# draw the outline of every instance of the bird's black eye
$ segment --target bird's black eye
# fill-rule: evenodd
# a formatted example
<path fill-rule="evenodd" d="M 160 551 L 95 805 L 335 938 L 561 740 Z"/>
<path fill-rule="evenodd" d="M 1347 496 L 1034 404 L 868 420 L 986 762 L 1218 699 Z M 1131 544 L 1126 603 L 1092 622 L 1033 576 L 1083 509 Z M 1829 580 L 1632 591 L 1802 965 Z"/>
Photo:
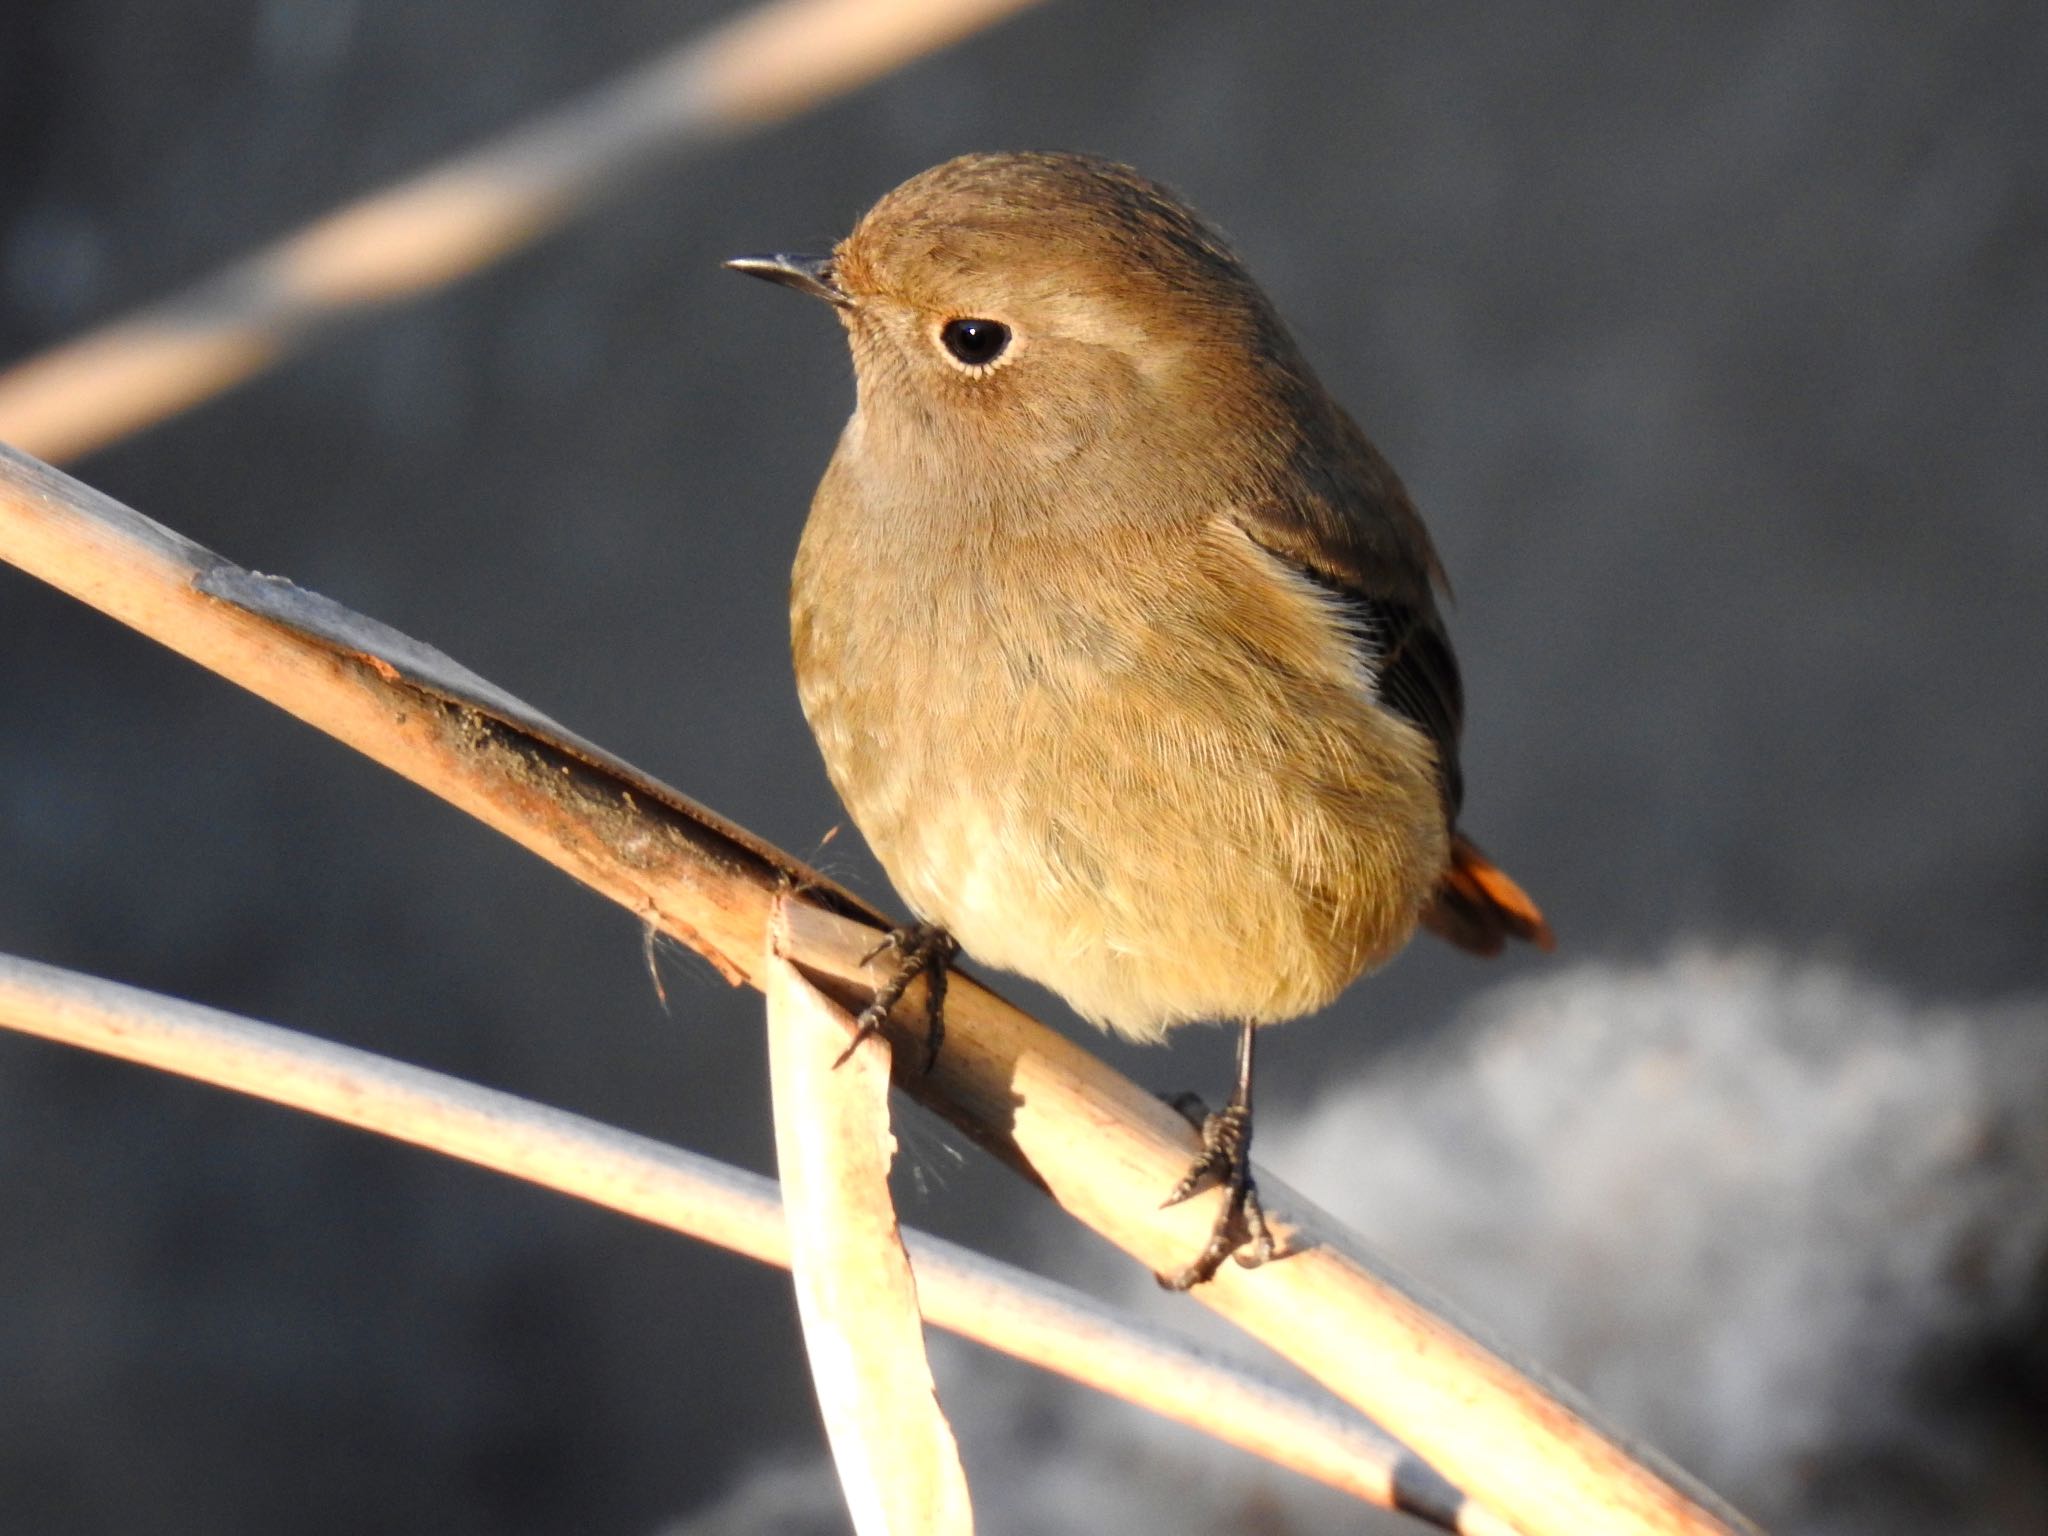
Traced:
<path fill-rule="evenodd" d="M 1010 343 L 1011 333 L 1009 327 L 998 321 L 982 318 L 959 318 L 947 322 L 941 329 L 940 338 L 947 351 L 962 364 L 973 368 L 985 367 L 1000 358 Z"/>

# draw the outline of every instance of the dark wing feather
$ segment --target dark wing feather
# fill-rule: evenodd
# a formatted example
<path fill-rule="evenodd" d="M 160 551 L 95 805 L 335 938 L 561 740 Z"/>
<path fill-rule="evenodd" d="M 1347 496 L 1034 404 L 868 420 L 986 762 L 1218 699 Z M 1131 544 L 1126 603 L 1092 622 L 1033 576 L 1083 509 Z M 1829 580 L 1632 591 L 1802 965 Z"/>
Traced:
<path fill-rule="evenodd" d="M 1382 704 L 1423 731 L 1435 746 L 1448 821 L 1454 824 L 1462 804 L 1463 782 L 1458 752 L 1464 709 L 1461 677 L 1455 657 L 1438 615 L 1349 593 L 1345 598 L 1359 612 L 1361 626 L 1371 638 L 1376 664 L 1376 687 Z"/>
<path fill-rule="evenodd" d="M 1382 705 L 1423 732 L 1435 748 L 1447 822 L 1454 825 L 1462 803 L 1463 783 L 1458 751 L 1463 719 L 1462 682 L 1455 657 L 1433 603 L 1422 608 L 1370 595 L 1323 570 L 1270 548 L 1268 552 L 1298 570 L 1331 597 L 1345 627 L 1356 639 Z"/>

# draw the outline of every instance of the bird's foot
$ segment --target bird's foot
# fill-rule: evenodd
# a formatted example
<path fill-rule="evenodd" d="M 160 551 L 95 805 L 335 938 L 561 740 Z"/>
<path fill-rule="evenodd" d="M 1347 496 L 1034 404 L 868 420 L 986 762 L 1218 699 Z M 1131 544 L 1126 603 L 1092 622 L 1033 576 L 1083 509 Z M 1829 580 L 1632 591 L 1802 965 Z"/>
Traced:
<path fill-rule="evenodd" d="M 896 968 L 876 990 L 870 1004 L 857 1016 L 854 1037 L 833 1065 L 843 1064 L 863 1041 L 881 1031 L 892 1009 L 919 975 L 926 976 L 926 1072 L 935 1067 L 944 1032 L 943 1011 L 949 969 L 958 952 L 958 944 L 942 927 L 918 922 L 891 931 L 862 960 L 863 967 L 885 953 L 893 952 L 897 958 Z"/>
<path fill-rule="evenodd" d="M 1200 1130 L 1204 1150 L 1162 1205 L 1170 1208 L 1211 1187 L 1223 1186 L 1228 1196 L 1205 1247 L 1192 1263 L 1175 1275 L 1156 1277 L 1164 1288 L 1184 1292 L 1213 1278 L 1225 1260 L 1234 1255 L 1240 1267 L 1254 1268 L 1275 1256 L 1276 1244 L 1258 1195 L 1249 1157 L 1251 1121 L 1249 1106 L 1234 1099 L 1220 1111 L 1204 1114 L 1199 1096 L 1184 1093 L 1169 1101 Z"/>

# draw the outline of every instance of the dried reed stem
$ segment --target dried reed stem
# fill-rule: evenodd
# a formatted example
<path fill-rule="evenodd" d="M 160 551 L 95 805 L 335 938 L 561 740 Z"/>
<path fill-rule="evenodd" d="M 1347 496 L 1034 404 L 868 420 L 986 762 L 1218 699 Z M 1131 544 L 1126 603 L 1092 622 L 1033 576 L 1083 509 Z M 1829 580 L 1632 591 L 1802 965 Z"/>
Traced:
<path fill-rule="evenodd" d="M 293 591 L 272 602 L 244 572 L 45 466 L 0 450 L 0 555 L 258 693 L 447 799 L 709 957 L 729 976 L 760 985 L 770 905 L 794 884 L 821 906 L 792 905 L 788 954 L 815 977 L 862 992 L 860 961 L 875 935 L 824 907 L 857 913 L 864 906 L 759 840 L 572 737 L 416 643 Z M 1291 1360 L 1416 1449 L 1447 1477 L 1531 1536 L 1748 1531 L 1742 1519 L 1638 1452 L 1454 1325 L 1370 1261 L 1358 1240 L 1265 1174 L 1260 1184 L 1288 1256 L 1253 1272 L 1229 1266 L 1194 1296 Z M 948 1045 L 932 1073 L 900 1072 L 896 1085 L 960 1127 L 1154 1272 L 1174 1269 L 1207 1238 L 1219 1193 L 1159 1210 L 1195 1149 L 1182 1117 L 1099 1061 L 963 976 L 948 994 Z"/>
<path fill-rule="evenodd" d="M 865 84 L 1022 9 L 1032 0 L 770 0 L 599 88 L 486 143 L 329 214 L 177 294 L 0 373 L 0 440 L 52 461 L 73 459 L 246 382 L 336 320 L 431 291 L 472 273 L 546 234 L 645 164 L 772 123 Z"/>

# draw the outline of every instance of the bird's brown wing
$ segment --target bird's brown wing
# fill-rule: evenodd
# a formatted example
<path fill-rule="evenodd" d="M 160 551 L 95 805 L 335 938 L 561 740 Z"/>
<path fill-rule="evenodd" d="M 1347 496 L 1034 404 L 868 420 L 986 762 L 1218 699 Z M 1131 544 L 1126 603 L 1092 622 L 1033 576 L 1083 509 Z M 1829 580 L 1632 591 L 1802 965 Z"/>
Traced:
<path fill-rule="evenodd" d="M 1286 457 L 1286 472 L 1273 475 L 1261 493 L 1247 498 L 1237 518 L 1245 533 L 1269 553 L 1304 573 L 1330 595 L 1357 641 L 1381 705 L 1418 727 L 1435 746 L 1447 827 L 1452 833 L 1450 862 L 1433 901 L 1421 915 L 1424 926 L 1459 947 L 1481 955 L 1496 953 L 1509 937 L 1552 948 L 1551 930 L 1532 900 L 1456 829 L 1464 789 L 1458 753 L 1464 707 L 1460 672 L 1434 599 L 1449 588 L 1426 530 L 1394 471 L 1350 420 L 1317 391 L 1303 396 L 1303 412 L 1325 411 Z"/>
<path fill-rule="evenodd" d="M 1318 402 L 1328 416 L 1287 455 L 1284 472 L 1275 474 L 1236 511 L 1242 530 L 1270 554 L 1308 576 L 1332 598 L 1357 643 L 1382 705 L 1422 730 L 1435 748 L 1447 822 L 1454 824 L 1463 798 L 1458 749 L 1463 719 L 1463 695 L 1459 670 L 1434 598 L 1447 584 L 1429 536 L 1397 475 L 1357 427 L 1324 398 Z"/>

